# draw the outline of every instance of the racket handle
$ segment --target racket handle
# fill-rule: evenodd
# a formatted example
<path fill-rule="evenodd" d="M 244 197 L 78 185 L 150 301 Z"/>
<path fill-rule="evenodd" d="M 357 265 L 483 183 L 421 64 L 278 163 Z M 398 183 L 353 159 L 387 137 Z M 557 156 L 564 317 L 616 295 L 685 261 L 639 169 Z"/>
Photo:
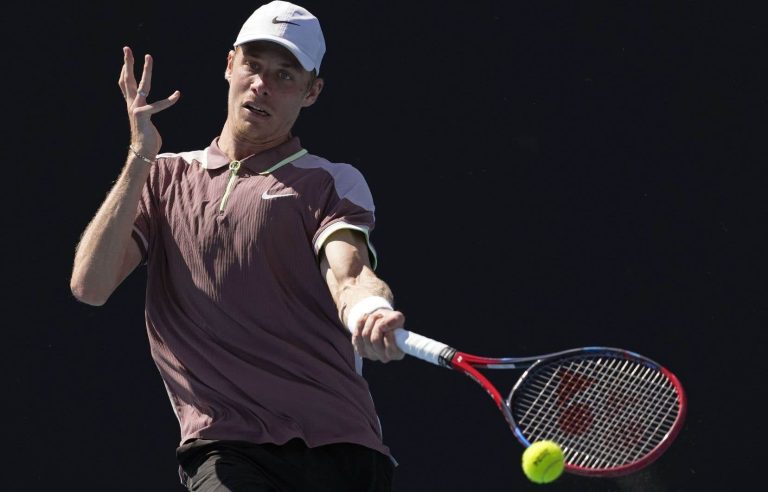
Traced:
<path fill-rule="evenodd" d="M 444 367 L 448 367 L 455 351 L 456 350 L 445 344 L 402 328 L 399 328 L 394 331 L 395 340 L 399 348 L 407 354 L 425 361 Z"/>
<path fill-rule="evenodd" d="M 451 362 L 455 354 L 456 350 L 442 343 L 398 327 L 394 332 L 396 343 L 401 350 L 407 354 L 428 362 L 445 367 L 451 367 Z M 362 316 L 380 308 L 392 309 L 390 302 L 385 298 L 377 296 L 370 296 L 359 301 L 351 308 L 347 318 L 346 327 L 353 334 Z"/>

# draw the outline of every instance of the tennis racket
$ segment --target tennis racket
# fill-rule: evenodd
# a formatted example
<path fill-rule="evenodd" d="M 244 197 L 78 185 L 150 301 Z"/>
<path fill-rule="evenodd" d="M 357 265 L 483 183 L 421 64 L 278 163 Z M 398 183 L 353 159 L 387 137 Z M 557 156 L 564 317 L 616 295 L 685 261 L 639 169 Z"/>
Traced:
<path fill-rule="evenodd" d="M 565 471 L 577 475 L 613 477 L 629 474 L 646 467 L 663 454 L 678 434 L 685 418 L 687 403 L 683 388 L 675 375 L 649 358 L 627 350 L 605 347 L 583 347 L 544 355 L 514 358 L 497 358 L 483 357 L 461 352 L 445 344 L 403 329 L 395 330 L 396 344 L 407 354 L 431 363 L 464 373 L 482 386 L 495 402 L 517 439 L 526 447 L 539 440 L 552 440 L 562 448 L 565 459 Z M 515 369 L 526 368 L 506 399 L 478 369 Z"/>

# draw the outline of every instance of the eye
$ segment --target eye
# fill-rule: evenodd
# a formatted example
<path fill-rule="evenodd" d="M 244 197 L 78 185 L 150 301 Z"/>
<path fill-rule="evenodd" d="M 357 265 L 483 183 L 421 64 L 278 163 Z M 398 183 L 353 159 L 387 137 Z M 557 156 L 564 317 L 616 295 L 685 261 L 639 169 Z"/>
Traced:
<path fill-rule="evenodd" d="M 281 71 L 278 73 L 278 77 L 283 80 L 294 80 L 294 79 L 293 75 L 285 71 Z"/>

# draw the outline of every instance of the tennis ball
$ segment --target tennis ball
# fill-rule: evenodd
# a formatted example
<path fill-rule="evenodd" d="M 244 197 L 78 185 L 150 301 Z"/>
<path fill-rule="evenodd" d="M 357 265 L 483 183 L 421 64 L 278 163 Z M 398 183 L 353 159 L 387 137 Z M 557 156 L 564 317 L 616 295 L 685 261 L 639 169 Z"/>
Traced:
<path fill-rule="evenodd" d="M 528 479 L 535 483 L 543 484 L 551 482 L 557 479 L 563 471 L 564 467 L 564 456 L 562 450 L 558 444 L 552 441 L 546 440 L 534 442 L 524 450 L 522 457 L 522 467 L 524 472 Z"/>

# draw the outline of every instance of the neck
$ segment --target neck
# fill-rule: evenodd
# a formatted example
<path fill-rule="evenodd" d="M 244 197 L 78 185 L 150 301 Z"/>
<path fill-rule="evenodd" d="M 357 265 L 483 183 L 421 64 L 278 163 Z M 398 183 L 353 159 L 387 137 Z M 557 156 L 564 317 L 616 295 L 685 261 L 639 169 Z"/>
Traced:
<path fill-rule="evenodd" d="M 239 135 L 232 131 L 227 122 L 224 127 L 219 138 L 218 143 L 219 149 L 232 160 L 241 160 L 252 155 L 257 154 L 277 146 L 293 137 L 290 133 L 268 138 L 261 138 L 250 135 Z"/>

